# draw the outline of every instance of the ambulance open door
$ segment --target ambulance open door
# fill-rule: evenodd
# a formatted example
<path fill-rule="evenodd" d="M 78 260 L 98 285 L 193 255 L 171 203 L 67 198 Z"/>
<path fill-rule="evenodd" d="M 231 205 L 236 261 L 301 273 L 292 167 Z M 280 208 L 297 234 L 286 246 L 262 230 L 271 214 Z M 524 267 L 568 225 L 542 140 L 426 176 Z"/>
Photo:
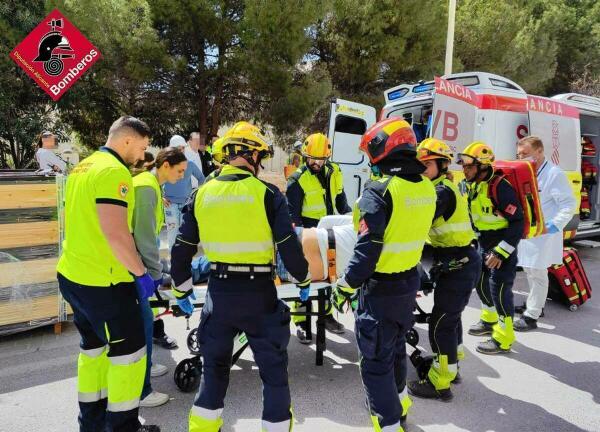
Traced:
<path fill-rule="evenodd" d="M 582 181 L 581 170 L 581 142 L 580 114 L 577 108 L 548 98 L 528 95 L 529 134 L 541 138 L 544 148 L 546 159 L 563 169 L 567 175 L 579 204 L 581 198 Z M 576 213 L 565 229 L 565 231 L 575 230 L 579 224 L 579 205 Z"/>
<path fill-rule="evenodd" d="M 370 169 L 366 155 L 359 150 L 360 140 L 365 131 L 376 122 L 376 110 L 372 107 L 336 98 L 331 104 L 331 110 L 328 136 L 332 144 L 332 155 L 331 160 L 339 165 L 343 173 L 344 179 L 344 188 L 350 207 L 359 196 L 370 175 Z"/>

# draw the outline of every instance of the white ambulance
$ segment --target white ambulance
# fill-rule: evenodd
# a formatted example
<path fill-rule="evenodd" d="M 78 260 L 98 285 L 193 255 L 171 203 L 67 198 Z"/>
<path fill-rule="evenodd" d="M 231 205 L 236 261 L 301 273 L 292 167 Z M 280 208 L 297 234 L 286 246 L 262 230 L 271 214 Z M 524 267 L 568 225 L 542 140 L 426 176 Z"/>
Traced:
<path fill-rule="evenodd" d="M 581 198 L 582 182 L 582 159 L 597 168 L 599 164 L 598 151 L 595 155 L 588 149 L 583 155 L 581 143 L 583 136 L 600 150 L 600 99 L 576 94 L 563 94 L 551 98 L 529 95 L 516 83 L 501 76 L 480 72 L 465 72 L 437 78 L 433 81 L 399 85 L 384 92 L 385 104 L 378 118 L 400 117 L 406 119 L 412 126 L 419 141 L 430 135 L 443 140 L 451 146 L 456 154 L 473 141 L 480 140 L 492 146 L 498 160 L 512 160 L 516 158 L 516 145 L 519 139 L 528 135 L 540 136 L 545 145 L 546 157 L 566 171 L 577 197 Z M 374 107 L 338 99 L 332 102 L 329 129 L 329 137 L 332 142 L 332 160 L 340 165 L 344 174 L 344 185 L 349 202 L 357 198 L 370 174 L 368 160 L 358 148 L 361 136 L 378 119 Z M 580 220 L 579 209 L 565 230 L 570 237 L 577 230 L 577 237 L 587 237 L 600 234 L 600 196 L 598 186 L 589 180 L 584 186 L 589 198 L 590 208 L 585 220 Z M 452 169 L 458 170 L 458 166 L 453 164 Z"/>

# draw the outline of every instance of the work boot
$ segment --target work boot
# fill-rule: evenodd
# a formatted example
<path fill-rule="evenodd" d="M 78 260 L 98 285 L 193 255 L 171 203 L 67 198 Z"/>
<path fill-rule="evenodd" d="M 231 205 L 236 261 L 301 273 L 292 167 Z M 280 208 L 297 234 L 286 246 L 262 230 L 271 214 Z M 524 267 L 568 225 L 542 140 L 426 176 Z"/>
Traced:
<path fill-rule="evenodd" d="M 527 309 L 526 303 L 523 304 L 519 306 L 515 306 L 515 313 L 517 313 L 522 315 Z M 540 317 L 544 317 L 544 308 L 542 308 L 542 313 L 541 311 Z"/>
<path fill-rule="evenodd" d="M 325 329 L 330 332 L 336 334 L 343 334 L 345 330 L 345 329 L 344 325 L 340 323 L 331 315 L 327 315 L 324 320 L 325 324 Z"/>
<path fill-rule="evenodd" d="M 296 335 L 298 339 L 298 341 L 302 344 L 309 345 L 312 341 L 312 334 L 307 333 L 306 324 L 304 323 L 298 323 L 296 326 Z"/>
<path fill-rule="evenodd" d="M 458 371 L 455 377 L 451 382 L 453 384 L 461 384 L 462 382 L 462 377 Z"/>
<path fill-rule="evenodd" d="M 501 348 L 500 345 L 493 339 L 491 338 L 487 340 L 478 344 L 476 348 L 478 352 L 485 354 L 493 355 L 498 354 L 505 354 L 511 352 L 510 348 L 506 349 Z"/>
<path fill-rule="evenodd" d="M 437 390 L 428 378 L 420 380 L 410 381 L 407 385 L 409 393 L 414 396 L 421 398 L 432 399 L 438 399 L 444 402 L 449 402 L 453 399 L 453 395 L 450 388 L 446 389 Z"/>
<path fill-rule="evenodd" d="M 480 320 L 480 321 L 473 325 L 471 325 L 467 333 L 471 335 L 478 336 L 491 335 L 493 330 L 493 323 L 488 323 Z"/>
<path fill-rule="evenodd" d="M 523 316 L 514 322 L 513 327 L 515 331 L 525 332 L 528 331 L 532 330 L 537 329 L 537 320 L 528 317 L 524 315 Z"/>
<path fill-rule="evenodd" d="M 136 431 L 139 432 L 161 432 L 161 430 L 159 426 L 155 425 L 143 425 Z"/>

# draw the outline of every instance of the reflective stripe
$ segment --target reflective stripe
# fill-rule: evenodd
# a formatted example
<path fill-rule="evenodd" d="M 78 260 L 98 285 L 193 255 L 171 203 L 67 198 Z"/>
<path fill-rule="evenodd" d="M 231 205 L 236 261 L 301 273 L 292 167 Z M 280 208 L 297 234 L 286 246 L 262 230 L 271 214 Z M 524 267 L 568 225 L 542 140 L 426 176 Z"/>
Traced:
<path fill-rule="evenodd" d="M 211 420 L 215 420 L 221 417 L 221 416 L 223 409 L 212 410 L 197 406 L 193 405 L 191 409 L 191 414 L 202 418 Z"/>
<path fill-rule="evenodd" d="M 402 402 L 403 399 L 408 397 L 408 393 L 406 385 L 403 390 L 399 394 L 399 398 Z"/>
<path fill-rule="evenodd" d="M 492 313 L 497 313 L 496 308 L 493 306 L 488 306 L 482 303 L 482 306 L 481 306 L 483 310 Z"/>
<path fill-rule="evenodd" d="M 108 401 L 107 410 L 113 412 L 123 412 L 132 410 L 139 407 L 140 400 L 141 399 L 137 398 L 129 401 L 119 402 L 112 402 Z"/>
<path fill-rule="evenodd" d="M 274 244 L 270 241 L 257 241 L 255 242 L 201 242 L 204 248 L 216 253 L 247 253 L 262 252 L 271 249 Z"/>
<path fill-rule="evenodd" d="M 87 403 L 96 402 L 101 400 L 107 398 L 108 392 L 107 388 L 104 388 L 99 391 L 95 392 L 79 392 L 78 395 L 78 401 L 83 403 Z"/>
<path fill-rule="evenodd" d="M 402 427 L 401 426 L 399 421 L 397 424 L 386 426 L 382 428 L 381 429 L 382 432 L 399 432 L 403 431 Z"/>
<path fill-rule="evenodd" d="M 262 432 L 289 432 L 291 429 L 291 424 L 290 420 L 274 423 L 266 421 L 267 420 L 262 420 Z"/>
<path fill-rule="evenodd" d="M 143 359 L 146 354 L 146 346 L 144 346 L 137 351 L 131 354 L 124 355 L 112 357 L 108 357 L 112 365 L 128 365 L 133 364 Z"/>
<path fill-rule="evenodd" d="M 106 345 L 98 348 L 88 349 L 84 349 L 80 348 L 80 354 L 84 355 L 90 358 L 96 358 L 102 355 L 106 349 Z"/>
<path fill-rule="evenodd" d="M 396 242 L 384 243 L 382 253 L 396 253 L 409 252 L 421 250 L 424 246 L 425 242 L 424 240 L 420 241 L 406 242 Z"/>
<path fill-rule="evenodd" d="M 435 228 L 431 228 L 430 232 L 435 235 L 440 235 L 445 234 L 449 232 L 466 231 L 471 231 L 471 224 L 467 222 L 462 223 L 446 223 L 439 226 Z"/>
<path fill-rule="evenodd" d="M 481 215 L 473 213 L 472 212 L 472 217 L 474 222 L 480 222 L 478 221 L 493 223 L 506 220 L 504 217 L 502 217 L 491 215 Z"/>
<path fill-rule="evenodd" d="M 193 282 L 191 276 L 188 280 L 184 281 L 181 285 L 177 286 L 173 289 L 175 297 L 179 298 L 186 294 L 190 291 L 193 290 Z"/>
<path fill-rule="evenodd" d="M 502 248 L 505 251 L 510 255 L 511 254 L 514 252 L 515 248 L 505 241 L 503 239 L 498 245 L 498 247 Z"/>
<path fill-rule="evenodd" d="M 445 365 L 445 366 L 449 372 L 456 373 L 458 370 L 458 365 L 455 363 L 451 364 L 449 363 Z M 439 361 L 435 360 L 434 361 L 432 365 L 435 368 L 439 370 L 441 370 L 441 366 Z"/>
<path fill-rule="evenodd" d="M 317 204 L 319 205 L 303 206 L 302 210 L 309 212 L 310 211 L 315 211 L 326 210 L 326 206 L 323 204 Z"/>
<path fill-rule="evenodd" d="M 239 272 L 246 272 L 250 274 L 251 270 L 256 273 L 268 273 L 272 272 L 272 267 L 268 266 L 255 266 L 252 270 L 250 266 L 226 265 L 226 271 Z M 214 271 L 218 270 L 218 264 L 210 264 L 210 269 Z"/>

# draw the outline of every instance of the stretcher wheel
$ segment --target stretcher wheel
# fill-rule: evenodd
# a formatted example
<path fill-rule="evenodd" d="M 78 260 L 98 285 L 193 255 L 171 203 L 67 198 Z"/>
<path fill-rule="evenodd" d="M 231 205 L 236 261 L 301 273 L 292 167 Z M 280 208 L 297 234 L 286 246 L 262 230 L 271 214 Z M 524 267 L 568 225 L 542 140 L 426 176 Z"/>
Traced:
<path fill-rule="evenodd" d="M 569 306 L 569 310 L 573 312 L 574 312 L 578 310 L 578 305 L 574 304 L 572 304 Z"/>
<path fill-rule="evenodd" d="M 174 373 L 174 380 L 178 388 L 183 392 L 190 392 L 194 391 L 199 387 L 202 370 L 202 363 L 200 357 L 193 357 L 181 361 L 177 366 Z"/>
<path fill-rule="evenodd" d="M 187 345 L 189 350 L 192 355 L 197 355 L 195 356 L 201 355 L 200 346 L 198 338 L 198 328 L 194 328 L 188 335 L 187 340 Z"/>
<path fill-rule="evenodd" d="M 416 348 L 419 342 L 419 335 L 415 328 L 412 328 L 406 332 L 406 342 L 411 346 L 415 348 Z"/>

